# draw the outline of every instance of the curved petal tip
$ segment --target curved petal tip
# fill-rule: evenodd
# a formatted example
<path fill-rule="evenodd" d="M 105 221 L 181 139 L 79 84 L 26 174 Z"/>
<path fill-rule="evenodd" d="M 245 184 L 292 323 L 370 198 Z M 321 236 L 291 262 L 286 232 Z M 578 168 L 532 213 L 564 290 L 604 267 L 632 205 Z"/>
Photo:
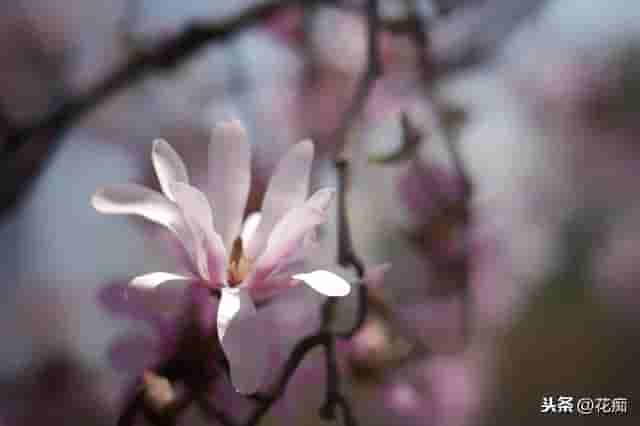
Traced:
<path fill-rule="evenodd" d="M 351 284 L 339 276 L 331 272 L 324 270 L 318 270 L 313 272 L 294 275 L 292 278 L 304 282 L 316 291 L 324 295 L 332 297 L 342 297 L 348 295 L 351 289 Z"/>

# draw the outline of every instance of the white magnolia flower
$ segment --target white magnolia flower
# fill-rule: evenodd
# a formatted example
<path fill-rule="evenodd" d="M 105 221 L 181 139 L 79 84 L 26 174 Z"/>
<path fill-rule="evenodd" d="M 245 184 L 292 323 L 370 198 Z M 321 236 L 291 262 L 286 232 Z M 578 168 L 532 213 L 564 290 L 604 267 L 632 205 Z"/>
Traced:
<path fill-rule="evenodd" d="M 320 189 L 307 199 L 310 170 L 314 149 L 311 141 L 303 141 L 292 147 L 278 165 L 266 191 L 261 212 L 252 214 L 242 223 L 250 182 L 250 147 L 244 130 L 238 120 L 220 124 L 214 129 L 209 151 L 209 183 L 205 193 L 190 185 L 186 168 L 180 157 L 166 141 L 156 140 L 153 145 L 152 160 L 163 194 L 136 184 L 111 185 L 97 190 L 91 203 L 98 212 L 109 214 L 135 214 L 165 226 L 177 236 L 189 255 L 191 274 L 156 272 L 136 277 L 129 284 L 134 287 L 170 295 L 176 281 L 220 289 L 221 295 L 217 317 L 218 336 L 230 366 L 232 382 L 239 392 L 247 394 L 255 392 L 261 383 L 266 364 L 267 346 L 258 344 L 267 332 L 254 317 L 256 310 L 254 302 L 268 298 L 280 291 L 302 281 L 325 296 L 346 296 L 350 290 L 349 283 L 334 273 L 321 269 L 305 272 L 300 269 L 317 245 L 314 230 L 328 219 L 326 212 L 335 192 L 331 189 Z"/>

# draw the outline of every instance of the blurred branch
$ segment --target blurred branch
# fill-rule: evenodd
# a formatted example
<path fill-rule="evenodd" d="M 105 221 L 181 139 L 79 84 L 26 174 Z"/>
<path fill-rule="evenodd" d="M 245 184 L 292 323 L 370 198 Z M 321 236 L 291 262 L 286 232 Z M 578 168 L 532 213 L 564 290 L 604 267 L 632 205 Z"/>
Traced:
<path fill-rule="evenodd" d="M 326 346 L 333 337 L 328 331 L 321 331 L 303 339 L 296 345 L 288 359 L 280 376 L 273 388 L 267 395 L 262 395 L 258 398 L 256 407 L 245 426 L 256 426 L 268 412 L 275 402 L 276 402 L 283 396 L 289 381 L 303 360 L 310 351 L 320 346 Z"/>
<path fill-rule="evenodd" d="M 124 64 L 87 92 L 67 99 L 60 107 L 36 123 L 16 129 L 9 137 L 1 152 L 3 156 L 16 152 L 22 145 L 32 138 L 44 133 L 59 136 L 63 133 L 76 121 L 118 91 L 135 83 L 152 71 L 171 69 L 183 63 L 210 42 L 226 40 L 238 32 L 261 22 L 287 6 L 301 2 L 303 0 L 280 0 L 261 3 L 235 16 L 218 22 L 195 22 L 187 26 L 181 33 L 160 42 L 152 48 L 135 53 Z"/>
<path fill-rule="evenodd" d="M 382 72 L 382 68 L 378 43 L 379 34 L 382 28 L 379 10 L 378 0 L 367 0 L 366 5 L 367 29 L 367 61 L 365 70 L 358 84 L 352 101 L 346 110 L 338 127 L 334 132 L 331 138 L 336 144 L 338 148 L 337 153 L 339 154 L 346 144 L 346 134 L 354 121 L 360 113 L 363 108 L 371 88 L 375 80 Z M 335 165 L 339 168 L 339 163 Z"/>
<path fill-rule="evenodd" d="M 422 17 L 415 6 L 415 0 L 407 0 L 407 3 L 412 3 L 407 17 L 396 19 L 386 19 L 383 24 L 384 29 L 396 34 L 413 34 L 429 43 L 420 42 L 422 50 L 426 50 L 426 62 L 420 66 L 427 65 L 433 79 L 464 70 L 490 59 L 503 43 L 524 20 L 536 14 L 547 0 L 514 1 L 510 0 L 473 0 L 463 1 L 453 9 L 444 11 L 427 28 Z"/>
<path fill-rule="evenodd" d="M 136 83 L 152 72 L 174 68 L 185 62 L 209 43 L 226 40 L 242 30 L 255 25 L 292 5 L 310 5 L 308 0 L 274 0 L 258 3 L 235 16 L 215 22 L 193 22 L 178 34 L 162 41 L 147 49 L 134 49 L 125 63 L 85 92 L 61 99 L 58 107 L 43 117 L 27 124 L 7 122 L 5 126 L 8 130 L 0 147 L 0 160 L 5 176 L 0 187 L 0 214 L 12 207 L 60 142 L 61 136 L 73 125 L 116 93 Z M 533 0 L 529 2 L 512 2 L 508 0 L 494 0 L 483 2 L 463 2 L 459 8 L 443 17 L 430 28 L 428 33 L 415 17 L 382 20 L 374 13 L 372 1 L 366 3 L 366 14 L 370 24 L 369 38 L 373 37 L 382 29 L 395 33 L 415 33 L 423 40 L 430 40 L 429 44 L 421 42 L 421 67 L 424 73 L 429 73 L 432 79 L 474 65 L 488 57 L 522 19 L 537 10 L 544 0 Z M 369 41 L 369 63 L 352 102 L 334 136 L 338 141 L 342 141 L 350 123 L 360 110 L 372 83 L 381 70 L 377 50 L 377 44 Z M 339 0 L 312 0 L 313 6 L 322 5 L 353 9 L 353 4 Z M 124 25 L 133 17 L 125 17 Z M 26 145 L 39 145 L 30 148 Z"/>
<path fill-rule="evenodd" d="M 275 0 L 260 3 L 232 17 L 216 22 L 195 22 L 187 26 L 181 33 L 160 42 L 152 48 L 135 53 L 121 66 L 88 91 L 65 100 L 56 110 L 34 123 L 24 126 L 15 126 L 2 148 L 0 155 L 5 156 L 16 152 L 21 146 L 34 137 L 45 135 L 54 138 L 61 135 L 76 121 L 118 91 L 134 84 L 152 71 L 170 69 L 179 66 L 210 42 L 223 41 L 247 28 L 258 24 L 288 6 L 308 3 L 303 0 Z M 369 24 L 369 63 L 353 102 L 347 111 L 337 134 L 341 134 L 348 128 L 348 124 L 358 112 L 372 82 L 381 71 L 377 44 L 370 40 L 383 29 L 398 33 L 417 33 L 421 40 L 426 40 L 426 32 L 416 15 L 403 19 L 381 21 L 374 9 L 373 2 L 367 2 L 366 14 Z M 474 20 L 474 27 L 492 27 L 490 19 L 502 15 L 488 12 L 505 10 L 504 15 L 513 18 L 508 21 L 514 24 L 534 10 L 544 0 L 526 1 L 527 7 L 507 7 L 505 0 L 496 0 L 484 6 L 479 17 Z M 458 63 L 449 56 L 462 56 L 454 46 L 472 44 L 466 51 L 488 51 L 501 37 L 481 37 L 486 46 L 482 48 L 471 42 L 477 38 L 470 36 L 455 39 L 456 43 L 446 44 L 434 52 L 433 63 L 443 71 L 451 69 L 447 64 Z M 436 32 L 446 32 L 440 28 L 460 25 L 457 16 L 435 28 Z M 339 0 L 313 0 L 314 5 L 321 4 L 339 6 Z M 427 43 L 421 42 L 422 51 L 427 49 Z M 502 27 L 513 28 L 505 23 Z"/>
<path fill-rule="evenodd" d="M 0 162 L 6 176 L 0 187 L 0 214 L 12 207 L 25 187 L 35 176 L 60 142 L 61 136 L 73 125 L 116 93 L 136 83 L 153 71 L 172 69 L 185 62 L 209 43 L 224 41 L 245 29 L 258 24 L 289 6 L 303 3 L 304 0 L 275 0 L 260 3 L 232 17 L 216 22 L 193 22 L 177 35 L 161 41 L 149 49 L 136 50 L 124 64 L 109 74 L 101 81 L 85 92 L 63 99 L 52 112 L 30 124 L 20 125 L 9 122 L 5 127 L 9 129 L 0 148 Z M 320 0 L 325 4 L 333 4 L 336 0 Z M 41 146 L 29 148 L 30 142 Z"/>
<path fill-rule="evenodd" d="M 431 41 L 430 53 L 434 67 L 434 75 L 440 76 L 477 65 L 492 57 L 495 53 L 524 20 L 536 14 L 547 0 L 514 1 L 510 0 L 486 0 L 484 1 L 472 1 L 467 5 L 463 5 L 453 11 L 446 17 L 435 22 L 429 33 Z"/>
<path fill-rule="evenodd" d="M 235 426 L 236 424 L 227 414 L 220 410 L 211 403 L 205 396 L 198 398 L 197 403 L 198 408 L 209 418 L 214 419 L 222 426 Z"/>
<path fill-rule="evenodd" d="M 346 187 L 349 183 L 349 175 L 348 164 L 346 160 L 337 160 L 336 167 L 338 176 L 337 185 L 337 200 L 338 216 L 337 220 L 338 232 L 338 247 L 337 256 L 338 264 L 344 267 L 353 266 L 361 279 L 365 270 L 364 263 L 357 255 L 354 248 L 347 214 L 346 199 Z"/>

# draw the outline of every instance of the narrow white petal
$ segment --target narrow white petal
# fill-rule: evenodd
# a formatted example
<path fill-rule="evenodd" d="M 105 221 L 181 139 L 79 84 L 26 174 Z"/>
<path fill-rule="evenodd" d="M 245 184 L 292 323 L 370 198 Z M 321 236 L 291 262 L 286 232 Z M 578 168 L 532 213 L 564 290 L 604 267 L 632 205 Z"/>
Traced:
<path fill-rule="evenodd" d="M 247 216 L 243 225 L 241 233 L 241 238 L 243 242 L 243 251 L 246 255 L 248 248 L 248 246 L 253 239 L 262 219 L 262 214 L 259 212 L 253 212 Z"/>
<path fill-rule="evenodd" d="M 268 346 L 264 339 L 269 335 L 265 326 L 266 322 L 256 319 L 256 308 L 246 288 L 227 288 L 222 288 L 222 293 L 218 309 L 217 321 L 219 338 L 229 364 L 232 384 L 239 393 L 246 394 L 251 394 L 256 392 L 261 384 L 265 374 L 268 351 Z"/>
<path fill-rule="evenodd" d="M 213 232 L 214 228 L 212 211 L 209 202 L 204 194 L 196 188 L 185 183 L 177 182 L 172 182 L 169 186 L 176 197 L 176 202 L 183 212 L 187 221 L 195 223 L 203 230 L 207 232 Z"/>
<path fill-rule="evenodd" d="M 152 157 L 153 165 L 163 193 L 171 200 L 175 202 L 175 196 L 171 188 L 171 183 L 176 182 L 189 183 L 187 170 L 181 158 L 171 146 L 164 140 L 158 139 L 153 142 Z"/>
<path fill-rule="evenodd" d="M 163 272 L 155 272 L 135 277 L 130 283 L 131 286 L 136 287 L 143 289 L 153 289 L 162 284 L 168 281 L 174 281 L 178 280 L 183 281 L 187 280 L 192 280 L 192 277 L 181 275 Z"/>
<path fill-rule="evenodd" d="M 127 299 L 135 306 L 150 314 L 169 314 L 179 312 L 187 301 L 185 291 L 188 285 L 196 279 L 192 277 L 163 272 L 155 272 L 136 277 L 129 283 L 129 287 L 127 291 Z"/>
<path fill-rule="evenodd" d="M 251 176 L 251 165 L 250 148 L 245 131 L 239 121 L 233 120 L 219 125 L 214 128 L 209 150 L 209 185 L 207 189 L 212 205 L 216 207 L 216 226 L 223 240 L 228 252 L 230 252 L 233 243 L 239 235 L 243 216 L 249 191 Z"/>
<path fill-rule="evenodd" d="M 106 214 L 127 214 L 138 215 L 168 228 L 174 232 L 185 245 L 188 241 L 187 226 L 180 211 L 175 204 L 158 192 L 140 185 L 130 183 L 112 185 L 101 188 L 91 197 L 91 204 L 97 211 Z"/>
<path fill-rule="evenodd" d="M 348 282 L 339 276 L 331 272 L 324 270 L 318 270 L 313 272 L 294 275 L 292 278 L 302 281 L 318 292 L 327 296 L 340 297 L 345 296 L 350 293 L 351 286 Z"/>
<path fill-rule="evenodd" d="M 215 232 L 212 212 L 209 202 L 204 194 L 196 188 L 185 183 L 173 182 L 169 185 L 181 209 L 196 241 L 196 264 L 201 275 L 214 283 L 219 284 L 226 281 L 226 267 L 227 263 L 226 252 L 220 236 Z"/>
<path fill-rule="evenodd" d="M 267 243 L 269 235 L 277 223 L 289 210 L 301 206 L 307 198 L 310 174 L 314 151 L 313 143 L 309 140 L 305 140 L 292 147 L 278 164 L 270 181 L 262 205 L 262 219 L 254 237 L 248 245 L 247 250 L 247 256 L 254 261 L 264 249 Z"/>
<path fill-rule="evenodd" d="M 303 245 L 310 232 L 317 226 L 325 222 L 327 218 L 326 211 L 335 191 L 327 188 L 318 191 L 300 207 L 290 210 L 279 222 L 274 228 L 269 238 L 266 249 L 258 259 L 253 273 L 249 278 L 249 285 L 259 285 L 259 281 L 263 280 L 281 264 L 288 262 Z"/>

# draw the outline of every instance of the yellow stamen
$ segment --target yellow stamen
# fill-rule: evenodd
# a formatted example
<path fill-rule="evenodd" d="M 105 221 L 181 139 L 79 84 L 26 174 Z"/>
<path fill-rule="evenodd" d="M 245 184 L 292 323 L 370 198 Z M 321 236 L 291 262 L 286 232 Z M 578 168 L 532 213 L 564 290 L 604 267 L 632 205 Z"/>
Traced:
<path fill-rule="evenodd" d="M 229 283 L 232 286 L 239 285 L 246 277 L 251 270 L 252 264 L 250 260 L 243 254 L 242 244 L 242 240 L 239 236 L 234 242 L 231 252 L 228 269 Z"/>

